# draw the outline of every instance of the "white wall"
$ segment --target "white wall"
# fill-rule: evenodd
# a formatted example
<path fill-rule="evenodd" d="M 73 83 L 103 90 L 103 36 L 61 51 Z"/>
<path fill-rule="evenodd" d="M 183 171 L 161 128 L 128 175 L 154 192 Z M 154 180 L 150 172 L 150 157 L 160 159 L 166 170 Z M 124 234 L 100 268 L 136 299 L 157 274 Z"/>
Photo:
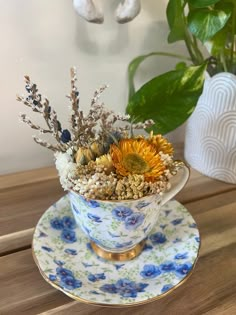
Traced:
<path fill-rule="evenodd" d="M 105 14 L 105 22 L 101 25 L 90 24 L 81 19 L 73 9 L 72 1 L 66 0 L 0 0 L 0 92 L 0 174 L 35 168 L 53 164 L 53 155 L 50 151 L 34 143 L 31 137 L 34 132 L 26 126 L 18 122 L 18 115 L 21 111 L 29 114 L 36 124 L 41 122 L 41 118 L 28 111 L 24 105 L 15 101 L 15 95 L 24 93 L 23 75 L 28 74 L 37 83 L 43 95 L 47 96 L 53 106 L 57 111 L 62 121 L 66 122 L 68 104 L 65 96 L 69 91 L 70 86 L 69 75 L 69 68 L 73 65 L 78 67 L 81 98 L 81 104 L 83 108 L 88 107 L 93 91 L 101 84 L 108 83 L 110 87 L 104 95 L 103 99 L 107 106 L 121 112 L 125 110 L 127 95 L 127 66 L 130 60 L 137 55 L 157 50 L 164 51 L 173 51 L 173 47 L 167 44 L 166 39 L 168 31 L 165 15 L 165 11 L 167 0 L 152 0 L 142 1 L 143 7 L 140 15 L 133 22 L 123 25 L 117 24 L 113 16 L 118 0 L 101 1 Z M 154 57 L 142 66 L 137 77 L 137 86 L 159 73 L 164 72 L 174 67 L 176 60 Z M 175 52 L 184 53 L 184 48 L 180 45 L 174 45 Z"/>

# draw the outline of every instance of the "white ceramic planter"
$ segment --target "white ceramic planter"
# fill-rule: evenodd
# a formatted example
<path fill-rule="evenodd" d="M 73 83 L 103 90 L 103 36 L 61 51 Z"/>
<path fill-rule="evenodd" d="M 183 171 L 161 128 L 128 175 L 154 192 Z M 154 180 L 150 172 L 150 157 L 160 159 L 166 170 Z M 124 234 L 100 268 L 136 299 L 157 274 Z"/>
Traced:
<path fill-rule="evenodd" d="M 187 123 L 185 141 L 185 160 L 194 168 L 205 175 L 217 179 L 230 183 L 236 183 L 236 76 L 229 73 L 219 73 L 213 77 L 205 80 L 204 89 L 195 110 L 189 119 Z"/>

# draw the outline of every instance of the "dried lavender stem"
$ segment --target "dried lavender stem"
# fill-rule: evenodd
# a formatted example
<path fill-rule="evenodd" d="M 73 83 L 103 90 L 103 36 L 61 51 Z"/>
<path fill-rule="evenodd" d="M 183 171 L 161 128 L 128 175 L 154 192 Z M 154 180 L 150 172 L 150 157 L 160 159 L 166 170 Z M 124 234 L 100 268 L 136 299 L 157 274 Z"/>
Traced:
<path fill-rule="evenodd" d="M 59 145 L 54 145 L 50 144 L 43 140 L 35 136 L 33 136 L 34 141 L 38 144 L 40 144 L 40 145 L 49 149 L 55 152 L 57 151 L 61 151 L 64 152 L 66 151 L 62 151 L 58 146 Z"/>
<path fill-rule="evenodd" d="M 39 125 L 36 125 L 33 123 L 32 122 L 25 114 L 21 114 L 20 117 L 22 122 L 26 123 L 30 127 L 33 129 L 37 130 L 42 133 L 52 133 L 52 130 L 46 129 L 41 128 Z"/>

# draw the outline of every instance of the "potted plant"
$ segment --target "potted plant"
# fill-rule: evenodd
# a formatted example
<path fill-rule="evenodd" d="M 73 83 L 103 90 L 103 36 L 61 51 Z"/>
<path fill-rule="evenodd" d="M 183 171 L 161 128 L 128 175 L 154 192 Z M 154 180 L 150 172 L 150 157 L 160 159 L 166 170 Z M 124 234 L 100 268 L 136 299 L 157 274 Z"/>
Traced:
<path fill-rule="evenodd" d="M 62 186 L 68 193 L 73 214 L 78 225 L 91 241 L 91 246 L 97 254 L 104 258 L 110 259 L 125 260 L 133 258 L 139 254 L 144 246 L 146 238 L 157 221 L 161 206 L 181 190 L 189 177 L 189 170 L 183 163 L 173 161 L 173 146 L 160 135 L 154 135 L 152 131 L 148 137 L 134 135 L 134 130 L 146 129 L 153 124 L 153 120 L 148 120 L 143 123 L 131 124 L 129 115 L 116 114 L 112 111 L 106 109 L 99 99 L 100 95 L 106 87 L 106 85 L 95 91 L 89 111 L 86 115 L 79 107 L 79 93 L 75 84 L 76 80 L 76 70 L 71 68 L 71 92 L 68 96 L 70 103 L 70 130 L 63 128 L 54 109 L 50 105 L 48 100 L 39 93 L 36 84 L 31 82 L 29 76 L 25 76 L 27 96 L 17 96 L 17 100 L 29 107 L 35 112 L 43 116 L 47 127 L 42 127 L 33 123 L 25 114 L 21 114 L 21 120 L 35 130 L 37 130 L 42 134 L 52 134 L 55 143 L 50 143 L 35 136 L 32 138 L 39 144 L 53 151 L 55 155 L 56 165 Z M 170 179 L 181 168 L 183 172 L 177 183 L 171 187 Z M 62 238 L 74 242 L 74 232 L 65 230 Z M 60 229 L 60 221 L 52 223 L 54 227 Z"/>
<path fill-rule="evenodd" d="M 205 174 L 232 183 L 236 183 L 236 171 L 234 166 L 235 154 L 235 148 L 236 86 L 236 45 L 235 41 L 236 27 L 236 0 L 169 0 L 166 13 L 170 31 L 168 38 L 169 44 L 183 40 L 189 53 L 189 57 L 163 52 L 155 52 L 135 58 L 129 65 L 129 99 L 127 107 L 127 111 L 134 120 L 142 121 L 151 117 L 155 123 L 151 130 L 165 134 L 173 130 L 189 118 L 186 129 L 185 156 L 190 165 Z M 136 92 L 134 86 L 134 76 L 141 62 L 153 55 L 173 57 L 183 60 L 176 65 L 176 69 L 158 76 L 146 83 Z"/>

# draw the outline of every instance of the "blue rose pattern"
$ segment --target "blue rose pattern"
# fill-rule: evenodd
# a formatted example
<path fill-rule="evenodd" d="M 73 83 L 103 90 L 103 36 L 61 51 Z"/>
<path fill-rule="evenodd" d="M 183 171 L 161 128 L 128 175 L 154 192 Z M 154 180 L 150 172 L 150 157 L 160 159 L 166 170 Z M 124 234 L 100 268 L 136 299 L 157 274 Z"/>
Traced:
<path fill-rule="evenodd" d="M 186 262 L 186 263 L 179 265 L 176 266 L 175 270 L 175 274 L 180 277 L 182 277 L 189 273 L 189 272 L 192 268 L 192 264 L 190 262 Z"/>
<path fill-rule="evenodd" d="M 176 219 L 170 222 L 174 225 L 177 225 L 182 223 L 183 219 L 184 218 L 179 218 L 177 219 Z"/>
<path fill-rule="evenodd" d="M 59 277 L 72 276 L 73 276 L 73 273 L 69 270 L 65 268 L 61 267 L 57 267 L 56 270 L 56 272 Z"/>
<path fill-rule="evenodd" d="M 57 218 L 53 218 L 50 222 L 51 227 L 57 230 L 61 230 L 63 229 L 63 225 L 62 220 L 56 217 Z"/>
<path fill-rule="evenodd" d="M 159 232 L 157 232 L 155 233 L 151 235 L 150 234 L 150 239 L 153 244 L 162 244 L 166 242 L 167 241 L 166 237 L 163 233 Z"/>
<path fill-rule="evenodd" d="M 38 237 L 40 238 L 49 236 L 47 234 L 41 231 L 39 232 L 39 236 Z"/>
<path fill-rule="evenodd" d="M 164 272 L 170 272 L 174 271 L 176 267 L 175 263 L 171 262 L 165 262 L 161 264 L 160 267 L 161 271 Z"/>
<path fill-rule="evenodd" d="M 136 208 L 140 210 L 141 209 L 149 205 L 151 203 L 149 202 L 142 201 L 140 202 L 136 205 Z"/>
<path fill-rule="evenodd" d="M 54 263 L 55 263 L 59 266 L 63 266 L 64 264 L 64 262 L 63 261 L 54 259 Z"/>
<path fill-rule="evenodd" d="M 177 238 L 172 242 L 174 243 L 178 243 L 182 241 L 182 239 L 181 238 Z"/>
<path fill-rule="evenodd" d="M 139 212 L 133 213 L 133 212 L 129 207 L 120 206 L 116 207 L 112 210 L 112 214 L 113 216 L 117 221 L 124 222 L 126 230 L 133 230 L 140 226 L 144 221 L 145 217 L 143 213 L 137 213 Z M 145 206 L 142 202 L 143 207 Z"/>
<path fill-rule="evenodd" d="M 133 212 L 130 208 L 122 206 L 119 206 L 115 208 L 112 211 L 112 213 L 113 217 L 119 221 L 125 221 L 126 217 L 127 217 L 133 214 Z"/>
<path fill-rule="evenodd" d="M 70 255 L 73 255 L 74 256 L 78 254 L 77 250 L 72 249 L 68 249 L 68 248 L 64 250 L 64 252 Z"/>
<path fill-rule="evenodd" d="M 52 251 L 54 250 L 49 247 L 45 246 L 41 246 L 42 249 L 48 252 L 54 252 Z"/>
<path fill-rule="evenodd" d="M 97 295 L 101 294 L 97 292 L 98 291 L 93 290 L 89 292 L 96 295 Z"/>
<path fill-rule="evenodd" d="M 87 249 L 92 252 L 93 252 L 93 250 L 90 242 L 89 241 L 86 245 Z"/>
<path fill-rule="evenodd" d="M 74 277 L 74 276 L 71 270 L 61 267 L 57 267 L 56 270 L 56 275 L 51 275 L 51 279 L 49 279 L 53 281 L 57 280 L 57 276 L 59 278 L 59 282 L 62 287 L 68 289 L 68 290 L 72 290 L 78 288 L 79 288 L 82 286 L 82 282 Z"/>
<path fill-rule="evenodd" d="M 136 213 L 131 214 L 133 215 L 128 216 L 125 220 L 125 226 L 127 230 L 133 230 L 135 229 L 143 223 L 144 219 L 144 214 Z"/>
<path fill-rule="evenodd" d="M 67 229 L 63 229 L 61 234 L 61 238 L 64 242 L 69 243 L 73 243 L 77 241 L 76 235 L 74 231 L 72 230 Z"/>
<path fill-rule="evenodd" d="M 62 219 L 63 227 L 67 229 L 75 229 L 76 227 L 76 223 L 74 219 L 68 216 L 64 216 Z"/>
<path fill-rule="evenodd" d="M 163 286 L 161 290 L 162 293 L 165 293 L 166 292 L 174 286 L 171 284 L 167 284 Z"/>
<path fill-rule="evenodd" d="M 128 297 L 135 298 L 139 292 L 145 292 L 145 290 L 144 289 L 149 285 L 145 283 L 137 283 L 128 279 L 124 278 L 119 280 L 114 284 L 106 284 L 100 287 L 100 290 L 107 293 L 118 294 L 123 297 Z"/>
<path fill-rule="evenodd" d="M 113 293 L 111 294 L 116 293 L 117 293 L 117 289 L 115 285 L 113 284 L 106 284 L 102 286 L 101 285 L 100 290 L 107 293 Z"/>
<path fill-rule="evenodd" d="M 118 248 L 123 248 L 129 246 L 130 246 L 134 243 L 131 241 L 127 242 L 121 243 L 116 243 L 115 247 Z"/>
<path fill-rule="evenodd" d="M 55 275 L 49 274 L 49 279 L 52 281 L 56 281 L 57 279 L 57 277 Z"/>
<path fill-rule="evenodd" d="M 125 267 L 125 264 L 119 264 L 121 265 L 115 264 L 114 265 L 116 269 L 117 270 L 121 269 L 124 265 Z"/>
<path fill-rule="evenodd" d="M 192 228 L 197 228 L 197 224 L 195 223 L 191 223 L 193 224 L 189 224 L 189 227 Z"/>
<path fill-rule="evenodd" d="M 57 230 L 62 230 L 61 234 L 61 238 L 64 242 L 69 243 L 73 243 L 77 240 L 75 232 L 73 231 L 76 227 L 76 224 L 75 219 L 69 216 L 65 216 L 61 218 L 59 218 L 57 217 L 52 219 L 50 222 L 51 227 Z"/>
<path fill-rule="evenodd" d="M 153 246 L 147 243 L 145 243 L 143 250 L 144 251 L 152 250 L 153 248 Z"/>
<path fill-rule="evenodd" d="M 88 276 L 88 280 L 92 282 L 96 282 L 97 281 L 106 279 L 105 274 L 103 273 L 99 273 L 95 274 L 89 274 Z"/>
<path fill-rule="evenodd" d="M 95 208 L 100 207 L 100 206 L 99 202 L 98 202 L 94 200 L 87 200 L 82 196 L 80 196 L 80 197 L 85 204 L 90 207 Z"/>
<path fill-rule="evenodd" d="M 186 252 L 184 253 L 179 253 L 175 255 L 174 259 L 175 259 L 179 260 L 188 258 L 188 253 Z"/>
<path fill-rule="evenodd" d="M 100 217 L 95 215 L 91 213 L 88 213 L 87 215 L 90 220 L 97 223 L 101 223 L 102 221 Z"/>
<path fill-rule="evenodd" d="M 151 264 L 146 264 L 148 265 L 144 265 L 144 267 L 142 271 L 141 270 L 140 275 L 144 278 L 148 279 L 150 278 L 154 278 L 161 274 L 161 272 L 159 268 L 158 267 L 158 266 Z"/>
<path fill-rule="evenodd" d="M 172 262 L 165 262 L 159 266 L 151 264 L 144 265 L 143 269 L 139 274 L 145 279 L 152 279 L 158 277 L 163 272 L 173 272 L 182 278 L 192 269 L 192 264 L 189 262 L 179 265 Z M 136 298 L 139 292 L 145 292 L 145 288 L 150 284 L 144 283 L 137 283 L 125 278 L 123 278 L 118 280 L 115 284 L 105 284 L 100 287 L 100 290 L 104 292 L 114 294 L 118 294 L 123 297 Z M 56 275 L 50 274 L 48 278 L 52 281 L 56 281 L 59 277 L 59 282 L 62 287 L 71 290 L 82 287 L 82 282 L 74 277 L 72 271 L 61 266 L 56 268 Z M 106 278 L 105 273 L 99 273 L 95 274 L 88 274 L 88 281 L 95 282 L 107 279 Z M 167 291 L 174 286 L 171 284 L 165 284 L 161 290 L 162 294 Z M 57 265 L 61 265 L 65 263 L 54 259 L 54 261 Z"/>
<path fill-rule="evenodd" d="M 82 286 L 82 282 L 81 281 L 76 279 L 72 276 L 65 276 L 67 277 L 62 277 L 60 280 L 60 285 L 64 288 L 69 289 L 67 290 L 72 290 L 78 288 L 80 288 Z"/>
<path fill-rule="evenodd" d="M 75 212 L 75 213 L 80 214 L 80 213 L 79 209 L 75 206 L 76 205 L 72 203 L 72 207 Z"/>

